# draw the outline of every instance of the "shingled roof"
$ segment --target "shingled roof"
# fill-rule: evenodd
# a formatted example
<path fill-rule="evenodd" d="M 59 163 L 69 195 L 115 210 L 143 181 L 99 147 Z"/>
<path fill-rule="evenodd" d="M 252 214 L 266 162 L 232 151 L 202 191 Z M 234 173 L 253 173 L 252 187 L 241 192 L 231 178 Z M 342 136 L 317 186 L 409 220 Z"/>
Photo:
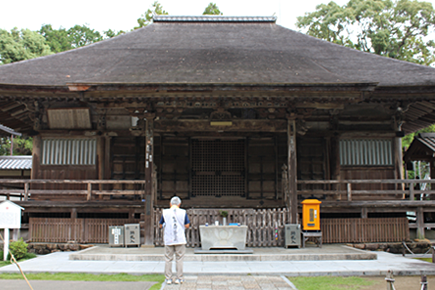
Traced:
<path fill-rule="evenodd" d="M 94 84 L 245 84 L 267 85 L 298 84 L 310 85 L 314 84 L 379 83 L 379 86 L 422 86 L 435 85 L 435 68 L 410 63 L 363 52 L 333 44 L 277 25 L 274 17 L 183 17 L 157 16 L 151 25 L 119 36 L 84 47 L 52 55 L 0 66 L 0 84 L 43 86 L 64 86 L 75 83 Z"/>

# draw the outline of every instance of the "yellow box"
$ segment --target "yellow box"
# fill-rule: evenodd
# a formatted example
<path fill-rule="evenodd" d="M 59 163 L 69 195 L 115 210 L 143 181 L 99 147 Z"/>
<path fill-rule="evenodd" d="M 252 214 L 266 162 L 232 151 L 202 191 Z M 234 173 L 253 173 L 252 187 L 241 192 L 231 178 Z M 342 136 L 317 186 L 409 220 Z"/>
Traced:
<path fill-rule="evenodd" d="M 302 212 L 303 216 L 302 217 L 302 229 L 305 231 L 313 231 L 320 230 L 320 207 L 321 201 L 314 199 L 307 199 L 301 202 L 302 206 L 303 204 Z"/>

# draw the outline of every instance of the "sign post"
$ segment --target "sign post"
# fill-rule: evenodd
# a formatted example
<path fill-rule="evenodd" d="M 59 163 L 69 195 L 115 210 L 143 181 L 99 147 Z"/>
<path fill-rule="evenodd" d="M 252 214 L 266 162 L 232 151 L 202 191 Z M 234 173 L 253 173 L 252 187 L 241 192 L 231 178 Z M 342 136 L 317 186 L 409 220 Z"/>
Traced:
<path fill-rule="evenodd" d="M 21 226 L 21 210 L 25 209 L 8 200 L 0 203 L 0 229 L 3 228 L 4 230 L 4 255 L 3 260 L 5 261 L 7 260 L 9 245 L 9 229 L 19 229 Z"/>

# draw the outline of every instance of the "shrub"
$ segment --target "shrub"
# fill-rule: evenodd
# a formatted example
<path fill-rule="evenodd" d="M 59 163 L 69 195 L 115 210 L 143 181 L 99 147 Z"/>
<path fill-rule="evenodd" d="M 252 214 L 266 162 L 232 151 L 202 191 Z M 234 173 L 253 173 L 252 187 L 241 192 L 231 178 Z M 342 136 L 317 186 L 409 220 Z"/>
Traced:
<path fill-rule="evenodd" d="M 9 248 L 16 260 L 19 260 L 25 257 L 28 252 L 28 244 L 23 241 L 23 238 L 21 238 L 17 241 L 14 241 L 9 244 Z"/>

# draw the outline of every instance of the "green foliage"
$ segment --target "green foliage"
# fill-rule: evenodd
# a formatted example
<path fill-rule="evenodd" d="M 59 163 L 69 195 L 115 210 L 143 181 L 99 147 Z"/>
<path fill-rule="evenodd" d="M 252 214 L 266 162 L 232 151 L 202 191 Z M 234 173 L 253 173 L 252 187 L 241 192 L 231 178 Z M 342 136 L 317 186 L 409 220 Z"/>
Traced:
<path fill-rule="evenodd" d="M 9 155 L 10 151 L 11 141 L 10 143 L 10 138 L 6 137 L 0 137 L 0 156 L 3 155 Z"/>
<path fill-rule="evenodd" d="M 221 218 L 222 217 L 227 217 L 228 216 L 228 212 L 226 211 L 222 211 L 224 210 L 220 211 Z"/>
<path fill-rule="evenodd" d="M 33 138 L 29 137 L 26 138 L 17 136 L 19 137 L 14 137 L 13 142 L 14 146 L 13 151 L 13 155 L 30 155 L 32 154 L 33 144 Z M 10 151 L 11 141 L 10 137 L 0 137 L 0 156 L 3 155 L 10 155 Z"/>
<path fill-rule="evenodd" d="M 8 256 L 8 260 L 6 261 L 2 261 L 3 259 L 3 251 L 0 251 L 0 267 L 4 266 L 9 265 L 11 264 L 10 259 L 10 253 Z M 35 255 L 37 254 L 32 253 L 28 253 L 21 259 L 16 261 L 21 262 L 27 260 L 32 259 L 38 256 Z M 0 278 L 1 280 L 1 276 Z"/>
<path fill-rule="evenodd" d="M 81 25 L 76 25 L 67 30 L 71 45 L 72 48 L 76 48 L 91 44 L 99 41 L 103 40 L 103 37 L 99 32 L 92 29 L 85 25 L 79 26 Z"/>
<path fill-rule="evenodd" d="M 325 290 L 334 290 L 338 289 L 355 290 L 360 289 L 361 286 L 367 285 L 371 285 L 375 283 L 374 281 L 370 281 L 364 278 L 358 277 L 346 277 L 324 276 L 320 276 L 318 277 L 289 277 L 289 280 L 295 285 L 297 289 L 302 290 L 316 290 L 320 289 Z"/>
<path fill-rule="evenodd" d="M 48 24 L 42 26 L 38 32 L 44 37 L 51 50 L 56 53 L 87 45 L 93 43 L 103 40 L 105 38 L 111 38 L 119 35 L 125 33 L 123 30 L 117 32 L 110 29 L 103 32 L 104 36 L 100 34 L 100 32 L 94 30 L 85 25 L 81 26 L 80 25 L 76 25 L 68 30 L 64 28 L 54 29 L 53 30 L 52 25 Z"/>
<path fill-rule="evenodd" d="M 136 27 L 134 27 L 134 29 L 138 29 L 146 26 L 150 24 L 152 20 L 152 18 L 154 14 L 159 15 L 168 15 L 168 12 L 164 11 L 162 5 L 157 1 L 155 1 L 152 6 L 152 8 L 148 9 L 145 13 L 141 15 L 141 18 L 138 18 L 137 21 L 139 25 Z"/>
<path fill-rule="evenodd" d="M 203 13 L 203 15 L 223 15 L 223 14 L 219 9 L 215 3 L 210 2 L 208 6 L 205 9 Z"/>
<path fill-rule="evenodd" d="M 414 0 L 398 0 L 394 2 L 390 0 L 350 0 L 346 5 L 340 6 L 334 2 L 318 5 L 315 12 L 307 13 L 303 16 L 298 18 L 296 25 L 310 35 L 328 41 L 363 51 L 420 64 L 429 65 L 435 62 L 435 42 L 427 35 L 435 30 L 435 11 L 431 3 Z"/>
<path fill-rule="evenodd" d="M 112 38 L 120 35 L 126 33 L 122 30 L 121 30 L 117 32 L 110 29 L 106 31 L 104 31 L 104 33 L 107 39 L 108 38 Z"/>
<path fill-rule="evenodd" d="M 9 244 L 9 249 L 11 253 L 12 253 L 16 260 L 19 260 L 25 257 L 28 252 L 28 244 L 23 241 L 23 238 L 21 238 L 17 241 L 14 241 Z"/>
<path fill-rule="evenodd" d="M 435 131 L 435 124 L 433 124 L 429 126 L 418 131 L 407 135 L 402 138 L 402 147 L 406 150 L 410 145 L 414 139 L 414 137 L 418 135 L 420 133 L 434 133 Z"/>
<path fill-rule="evenodd" d="M 47 25 L 43 25 L 39 31 L 39 32 L 45 39 L 51 50 L 55 53 L 56 53 L 68 50 L 72 48 L 71 42 L 69 37 L 68 32 L 65 28 L 54 29 L 53 30 L 52 25 L 48 24 Z"/>
<path fill-rule="evenodd" d="M 25 29 L 18 30 L 16 27 L 9 32 L 5 30 L 0 29 L 0 64 L 5 64 L 18 61 L 35 58 L 41 56 L 52 54 L 52 53 L 43 36 L 36 32 Z"/>

